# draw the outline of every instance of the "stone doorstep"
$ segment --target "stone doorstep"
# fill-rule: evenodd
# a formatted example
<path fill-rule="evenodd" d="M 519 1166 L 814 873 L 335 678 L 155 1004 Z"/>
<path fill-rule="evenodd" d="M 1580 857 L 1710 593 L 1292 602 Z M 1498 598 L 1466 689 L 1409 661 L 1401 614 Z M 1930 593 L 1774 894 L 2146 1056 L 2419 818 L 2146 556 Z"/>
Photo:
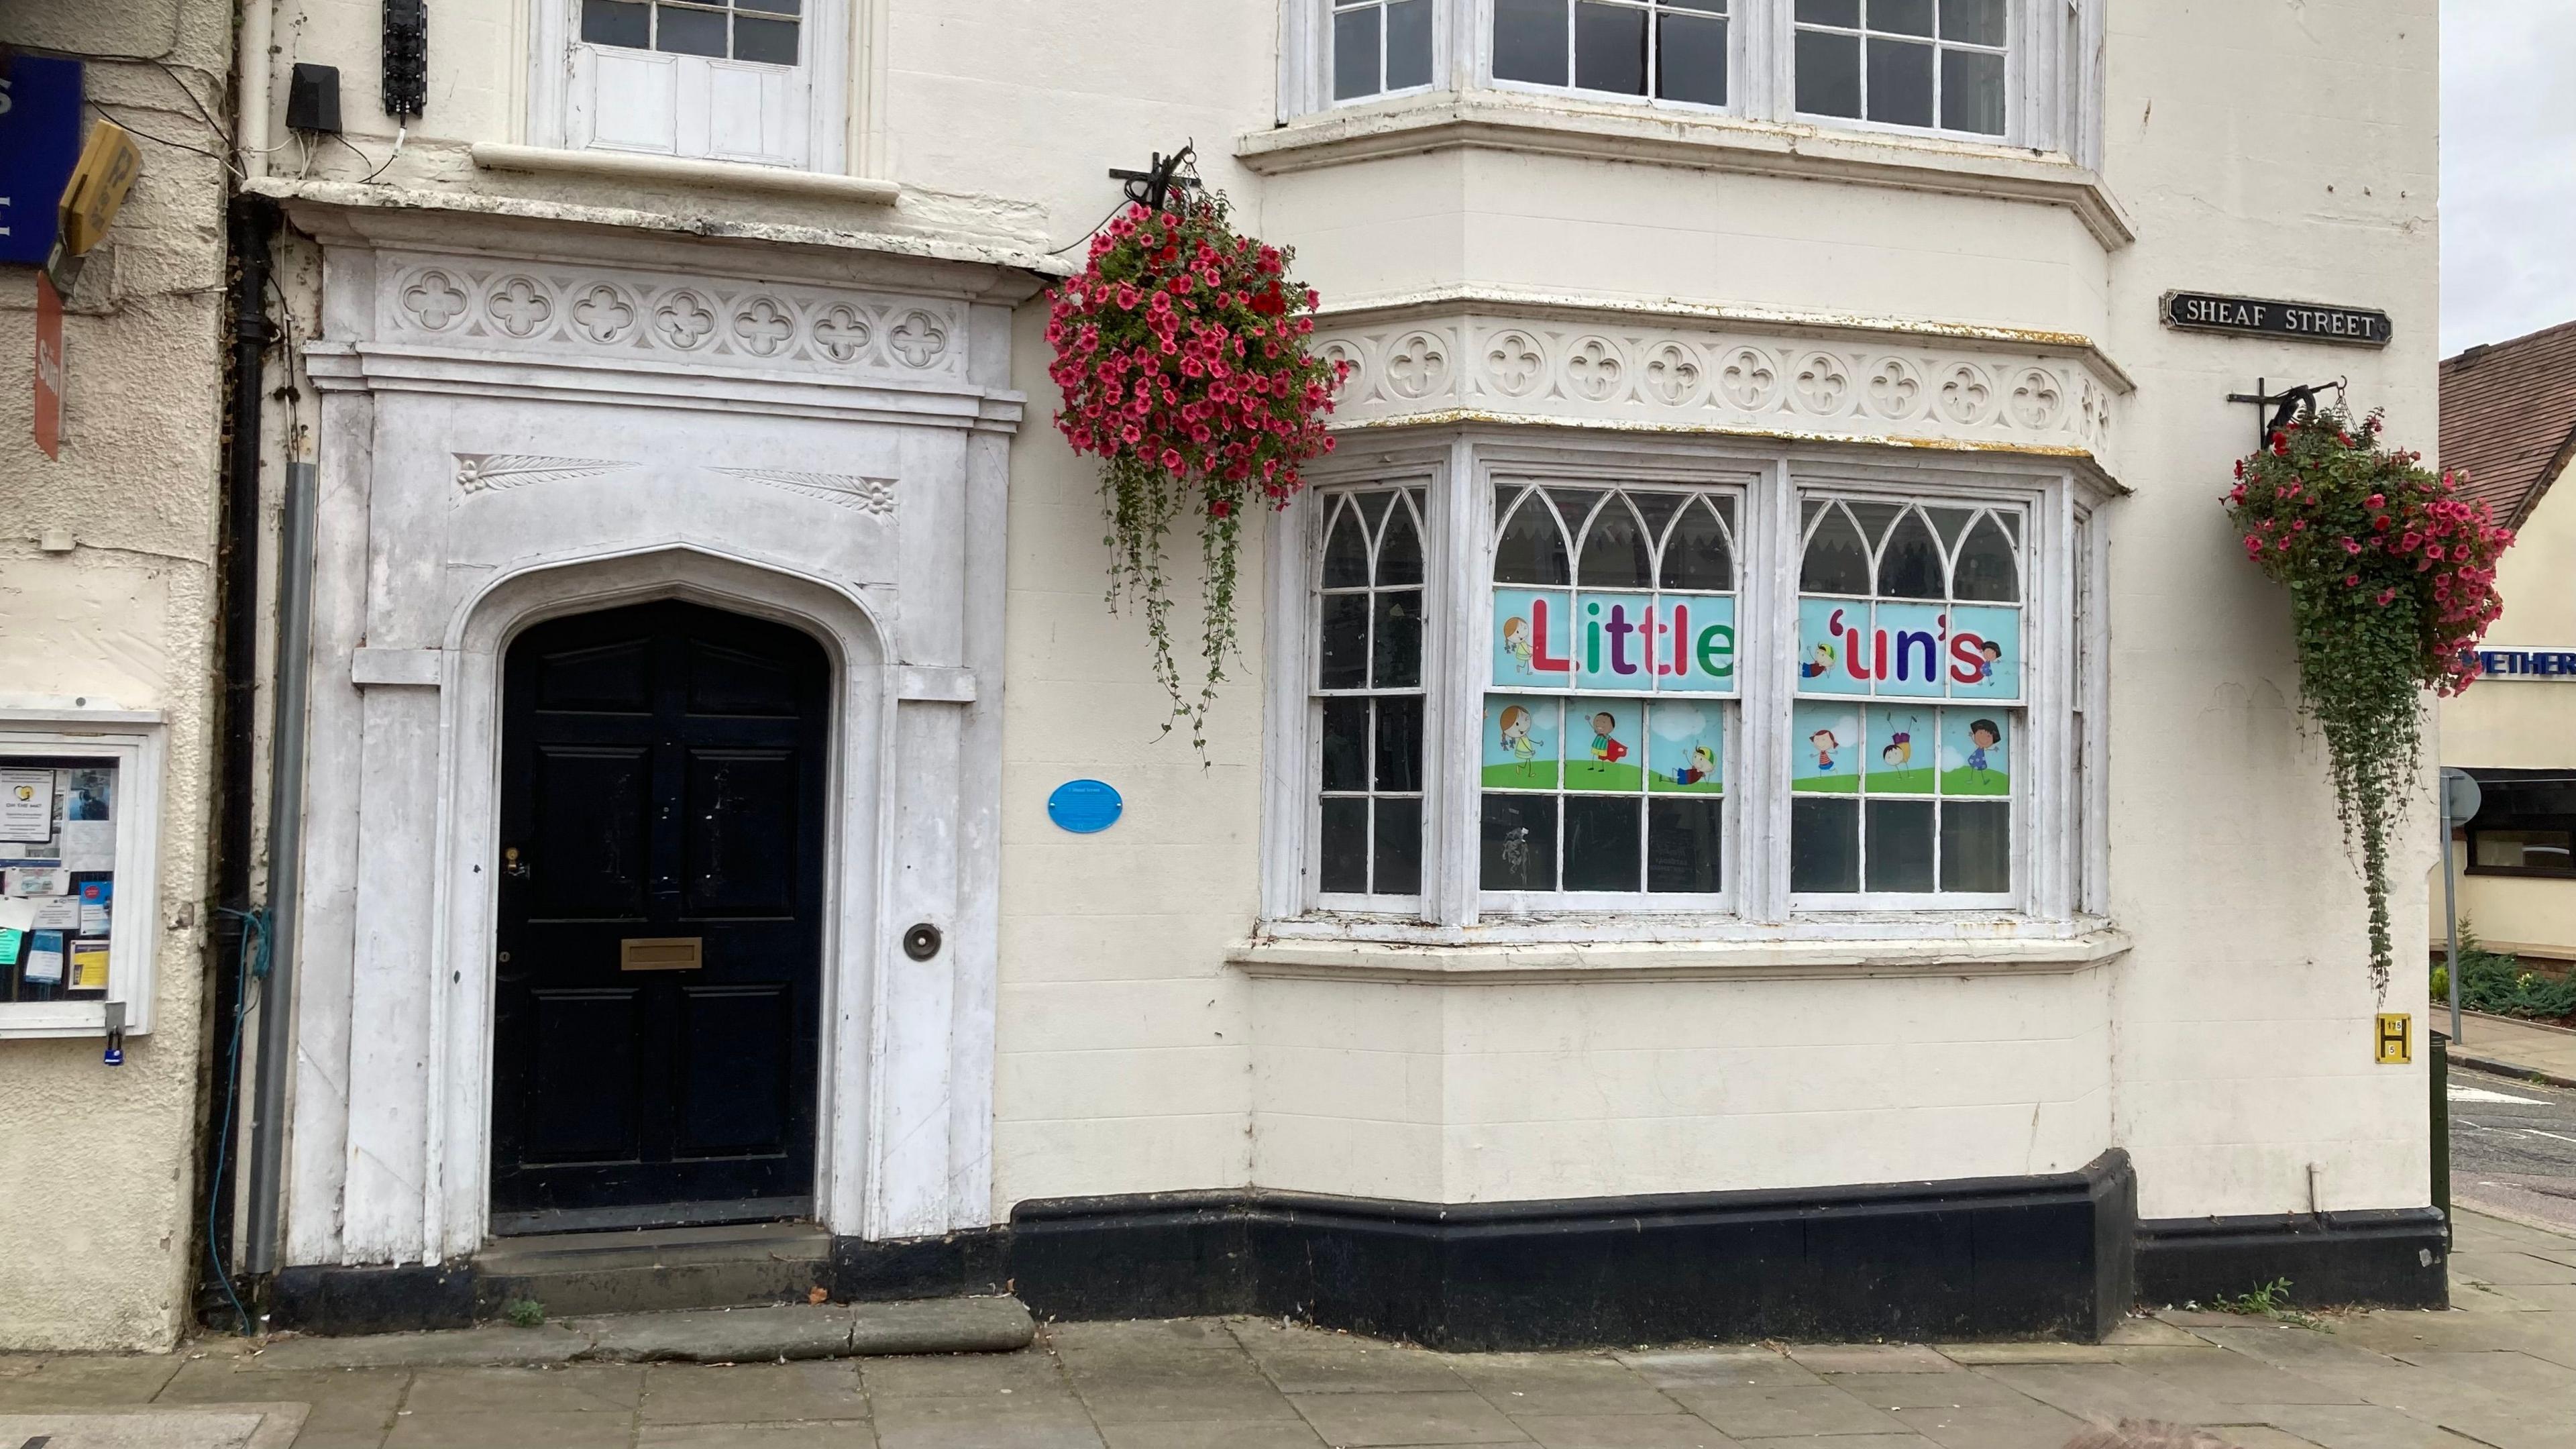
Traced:
<path fill-rule="evenodd" d="M 382 1367 L 468 1367 L 665 1362 L 728 1363 L 891 1355 L 1013 1352 L 1031 1344 L 1035 1328 L 1027 1308 L 1012 1297 L 971 1297 L 887 1302 L 680 1311 L 571 1318 L 532 1328 L 490 1325 L 461 1330 L 343 1337 L 281 1338 L 238 1360 L 241 1372 Z"/>

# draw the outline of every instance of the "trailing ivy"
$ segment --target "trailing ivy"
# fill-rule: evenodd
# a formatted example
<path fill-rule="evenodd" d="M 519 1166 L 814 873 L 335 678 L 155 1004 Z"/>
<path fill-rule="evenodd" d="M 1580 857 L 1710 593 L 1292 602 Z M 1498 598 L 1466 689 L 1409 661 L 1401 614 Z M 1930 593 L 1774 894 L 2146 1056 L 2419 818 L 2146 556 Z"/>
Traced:
<path fill-rule="evenodd" d="M 2289 589 L 2303 704 L 2324 738 L 2348 848 L 2357 848 L 2368 898 L 2371 978 L 2384 997 L 2392 962 L 2387 902 L 2388 847 L 2393 824 L 2420 775 L 2420 690 L 2456 694 L 2478 675 L 2473 646 L 2502 608 L 2494 588 L 2496 560 L 2514 536 L 2494 524 L 2486 504 L 2461 500 L 2454 476 L 2426 471 L 2418 454 L 2381 445 L 2382 416 L 2372 412 L 2356 432 L 2348 414 L 2334 407 L 2274 430 L 2263 449 L 2239 462 L 2226 505 L 2250 559 Z"/>

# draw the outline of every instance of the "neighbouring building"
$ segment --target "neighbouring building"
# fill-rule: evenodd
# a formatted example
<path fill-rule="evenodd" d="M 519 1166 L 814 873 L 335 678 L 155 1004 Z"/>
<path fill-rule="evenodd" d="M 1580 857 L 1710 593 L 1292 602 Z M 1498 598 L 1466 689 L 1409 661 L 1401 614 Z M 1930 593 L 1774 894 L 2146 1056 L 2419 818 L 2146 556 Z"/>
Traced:
<path fill-rule="evenodd" d="M 2435 7 L 2366 0 L 2329 28 L 2262 6 L 2217 24 L 2100 0 L 1341 0 L 1080 7 L 1007 0 L 441 0 L 249 0 L 241 16 L 242 196 L 274 225 L 275 324 L 261 483 L 288 526 L 271 583 L 290 613 L 279 775 L 302 782 L 272 861 L 278 947 L 224 1203 L 278 1320 L 322 1329 L 457 1322 L 587 1251 L 754 1256 L 769 1294 L 1014 1291 L 1058 1316 L 1260 1311 L 1461 1346 L 1750 1335 L 2097 1333 L 2131 1304 L 2295 1280 L 2302 1302 L 2441 1299 L 2422 1061 L 2377 1061 L 2378 1013 L 2422 1015 L 2411 972 L 2377 997 L 2320 744 L 2300 727 L 2285 599 L 2246 564 L 2217 503 L 2258 419 L 2229 396 L 2330 375 L 2429 445 L 2435 424 Z M 1044 296 L 1135 169 L 1190 142 L 1200 175 L 1324 297 L 1317 344 L 1351 363 L 1333 456 L 1247 550 L 1243 660 L 1199 758 L 1172 736 L 1138 621 L 1107 612 L 1096 474 L 1052 429 Z M 2335 302 L 2394 319 L 2358 341 L 2168 325 L 2170 292 Z M 1559 650 L 1596 608 L 1731 631 L 1671 680 Z M 1124 798 L 1107 830 L 1060 828 L 1049 799 L 1089 779 Z M 2433 828 L 2416 821 L 2400 868 L 2429 869 Z"/>
<path fill-rule="evenodd" d="M 2487 503 L 2498 521 L 2519 531 L 2500 569 L 2498 587 L 2506 608 L 2483 648 L 2484 677 L 2441 708 L 2442 762 L 2469 771 L 2483 796 L 2475 817 L 2455 827 L 2457 909 L 2485 947 L 2532 958 L 2576 963 L 2576 500 L 2552 492 L 2576 452 L 2576 323 L 2566 323 L 2508 341 L 2472 347 L 2440 364 L 2441 461 L 2466 476 L 2465 493 Z M 2437 878 L 2432 933 L 2437 951 L 2445 942 Z"/>
<path fill-rule="evenodd" d="M 212 824 L 221 774 L 225 400 L 227 131 L 234 12 L 229 0 L 159 0 L 132 6 L 0 4 L 0 673 L 0 1273 L 0 1348 L 166 1349 L 191 1322 L 201 1252 L 199 1138 L 212 1073 L 209 947 L 218 897 Z M 141 162 L 125 203 L 56 303 L 38 297 L 64 183 L 91 131 L 119 125 L 133 133 Z"/>

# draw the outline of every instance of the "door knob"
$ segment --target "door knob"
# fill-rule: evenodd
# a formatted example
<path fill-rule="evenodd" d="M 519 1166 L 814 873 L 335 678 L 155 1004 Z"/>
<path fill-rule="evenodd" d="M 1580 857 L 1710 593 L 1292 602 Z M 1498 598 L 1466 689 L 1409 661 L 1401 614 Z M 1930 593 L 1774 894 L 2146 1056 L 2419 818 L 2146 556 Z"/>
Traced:
<path fill-rule="evenodd" d="M 530 865 L 522 859 L 520 851 L 515 847 L 505 848 L 503 859 L 503 873 L 511 879 L 524 881 L 530 877 Z"/>

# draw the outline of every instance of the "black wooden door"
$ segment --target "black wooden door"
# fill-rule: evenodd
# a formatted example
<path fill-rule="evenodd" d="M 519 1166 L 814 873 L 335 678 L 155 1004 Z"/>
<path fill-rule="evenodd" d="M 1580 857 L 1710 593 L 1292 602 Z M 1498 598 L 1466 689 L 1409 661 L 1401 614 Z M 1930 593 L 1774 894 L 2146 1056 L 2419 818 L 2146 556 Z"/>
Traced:
<path fill-rule="evenodd" d="M 505 673 L 492 1195 L 496 1232 L 806 1216 L 811 1210 L 815 1146 L 829 666 L 814 641 L 784 626 L 666 601 L 563 619 L 531 628 L 510 647 Z"/>

